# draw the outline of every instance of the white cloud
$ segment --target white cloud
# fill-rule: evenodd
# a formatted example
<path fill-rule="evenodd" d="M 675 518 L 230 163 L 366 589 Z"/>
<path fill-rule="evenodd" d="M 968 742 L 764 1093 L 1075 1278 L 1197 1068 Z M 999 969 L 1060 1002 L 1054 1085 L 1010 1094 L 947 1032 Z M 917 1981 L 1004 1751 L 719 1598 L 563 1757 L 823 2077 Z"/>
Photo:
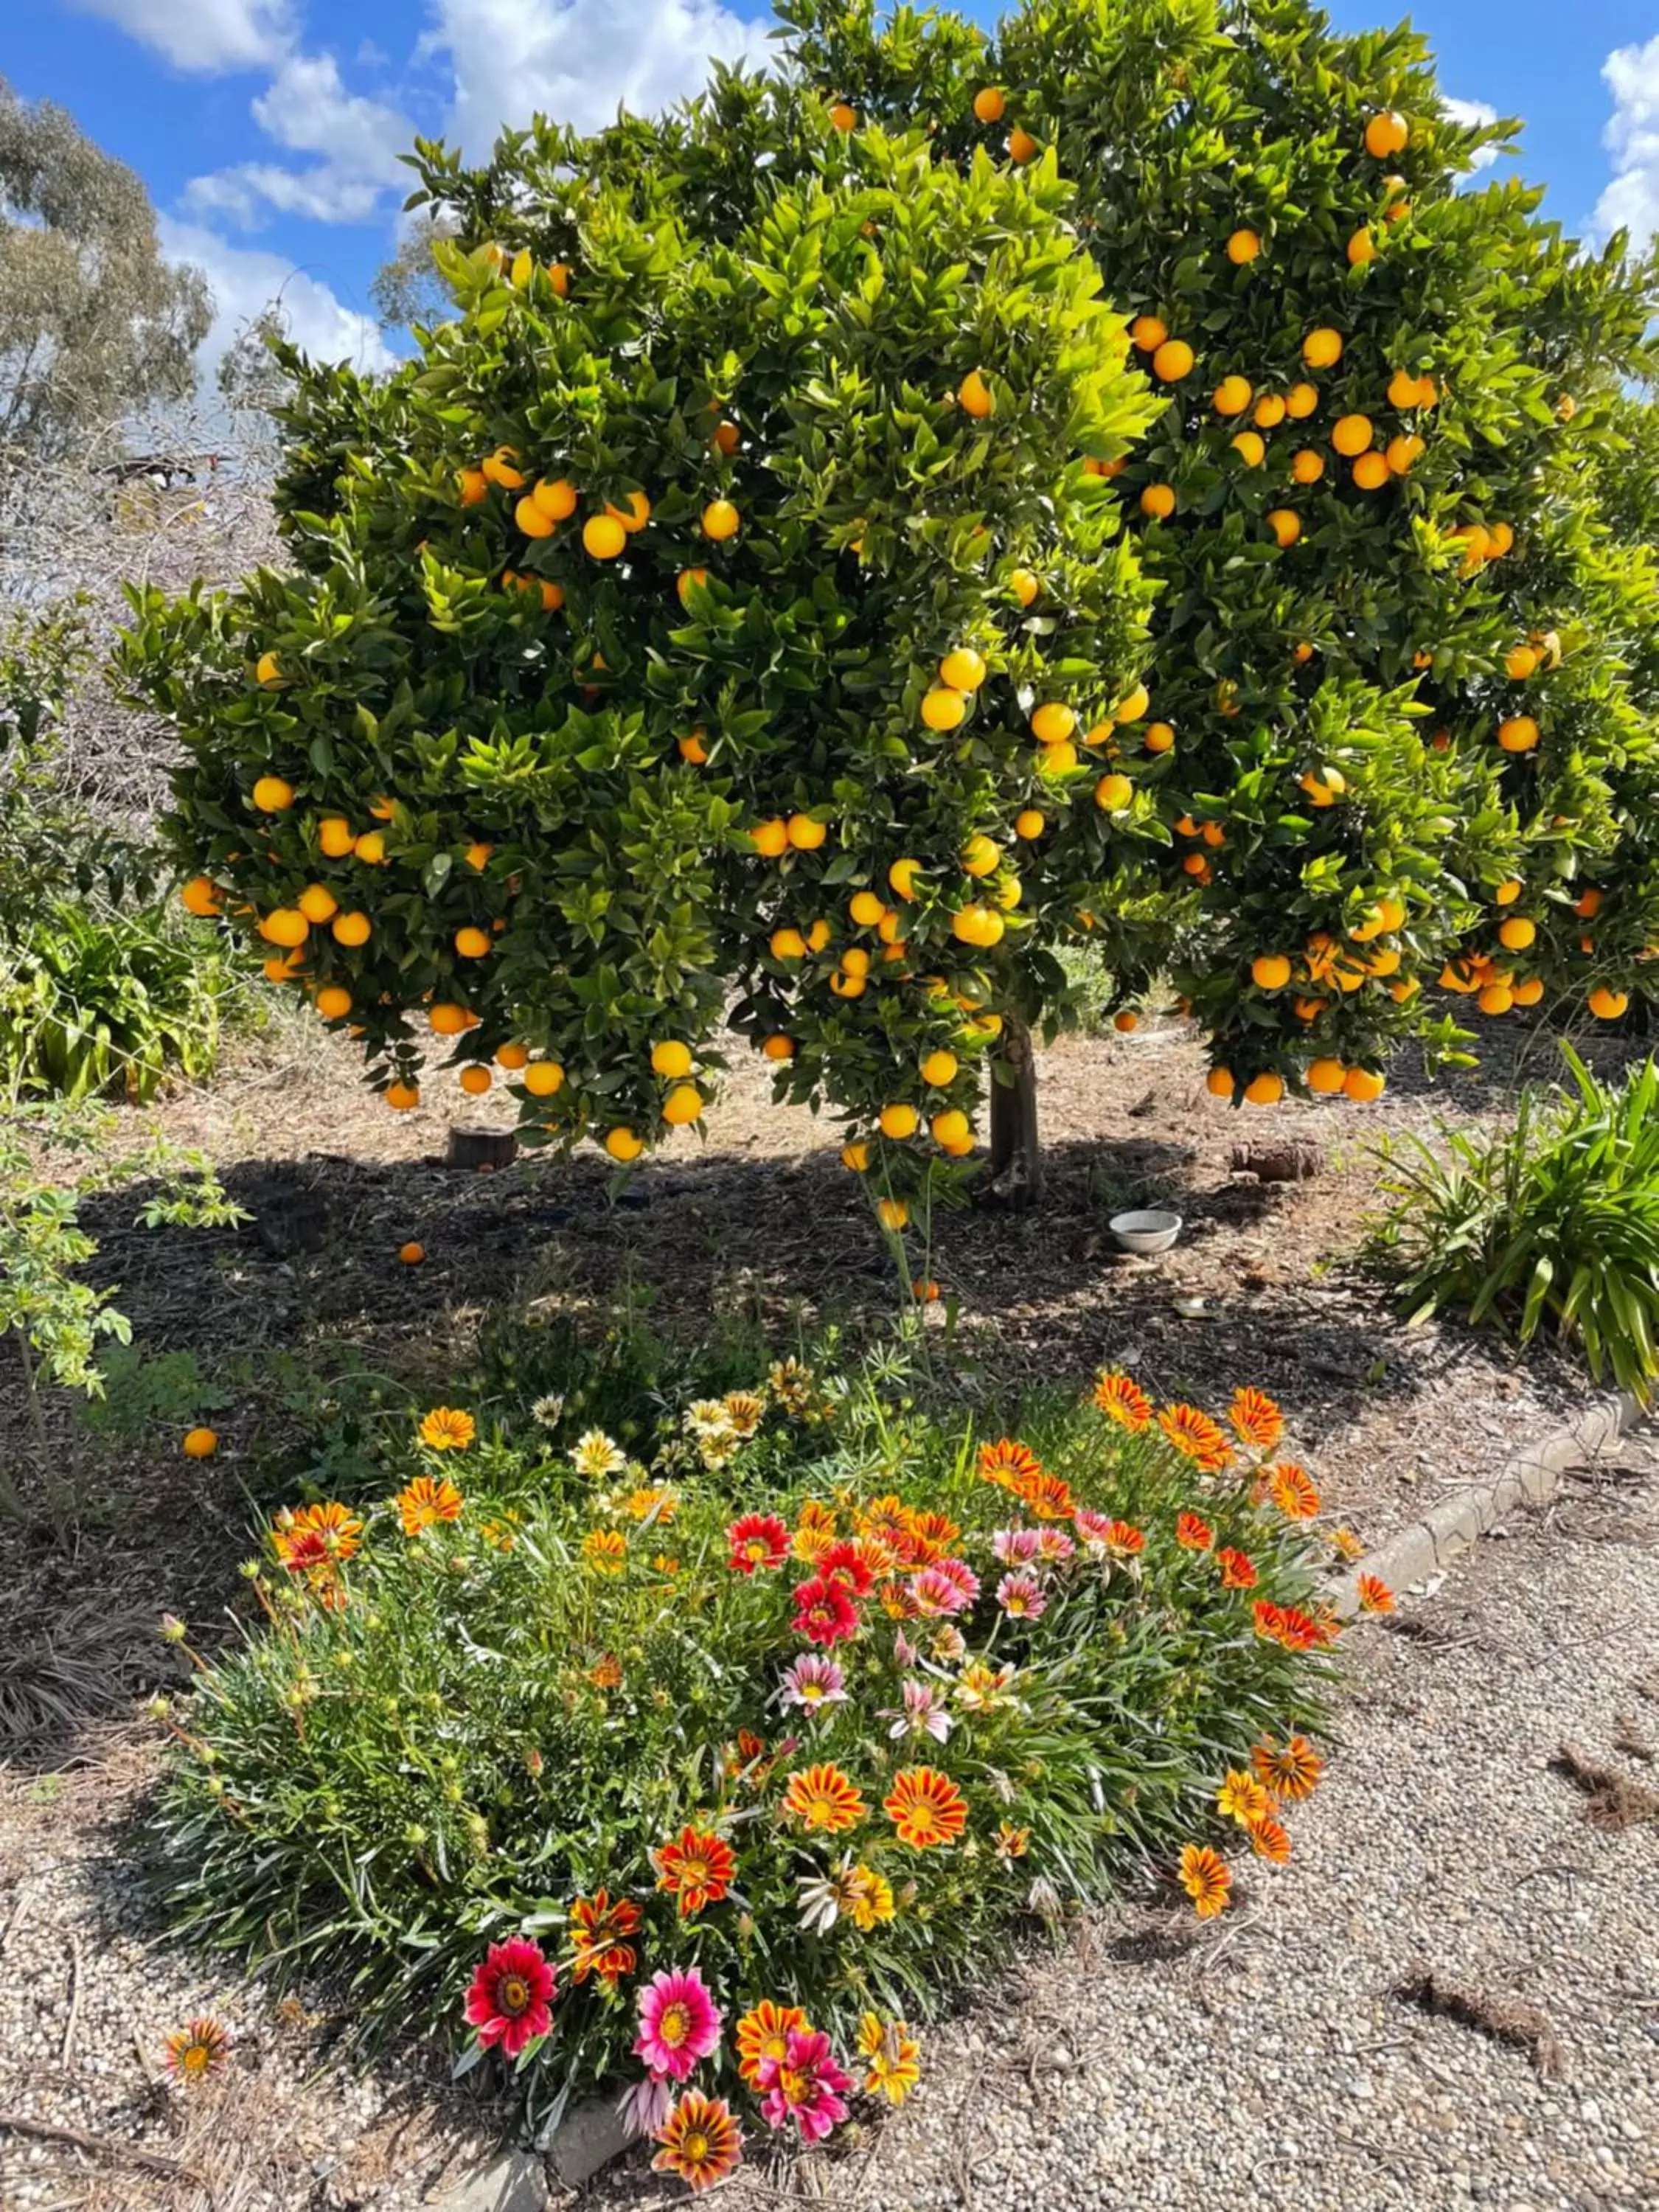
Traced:
<path fill-rule="evenodd" d="M 1443 97 L 1440 103 L 1453 123 L 1465 128 L 1490 126 L 1499 119 L 1498 109 L 1486 102 Z M 1480 149 L 1474 156 L 1472 168 L 1477 172 L 1490 167 L 1497 161 L 1500 149 L 1492 144 Z"/>
<path fill-rule="evenodd" d="M 406 180 L 397 155 L 411 143 L 414 126 L 397 110 L 347 90 L 332 53 L 284 57 L 265 90 L 251 102 L 253 118 L 268 138 L 295 152 L 319 154 L 324 160 L 308 169 L 295 170 L 268 163 L 251 162 L 191 181 L 185 204 L 195 215 L 222 215 L 247 228 L 273 211 L 326 222 L 363 223 L 374 218 L 383 191 Z"/>
<path fill-rule="evenodd" d="M 711 57 L 758 63 L 773 52 L 764 21 L 747 22 L 714 0 L 433 0 L 435 25 L 422 43 L 423 53 L 448 55 L 455 80 L 447 132 L 475 159 L 483 156 L 501 127 L 526 125 L 535 113 L 589 130 L 610 121 L 620 105 L 641 115 L 654 112 L 702 86 Z"/>
<path fill-rule="evenodd" d="M 325 282 L 301 270 L 281 254 L 230 245 L 208 228 L 164 216 L 158 222 L 163 251 L 169 260 L 192 263 L 203 270 L 215 295 L 216 319 L 202 352 L 204 380 L 210 380 L 218 360 L 242 328 L 272 301 L 279 301 L 293 342 L 319 359 L 349 362 L 360 371 L 384 370 L 394 362 L 373 315 L 348 307 Z"/>
<path fill-rule="evenodd" d="M 1617 49 L 1608 55 L 1601 73 L 1613 96 L 1613 112 L 1602 134 L 1602 143 L 1613 157 L 1613 179 L 1602 192 L 1592 218 L 1592 229 L 1602 238 L 1620 228 L 1628 228 L 1638 246 L 1659 234 L 1659 35 L 1642 46 Z"/>
<path fill-rule="evenodd" d="M 256 67 L 276 60 L 290 44 L 293 27 L 292 0 L 71 0 L 71 4 L 109 20 L 138 40 L 155 48 L 181 70 L 218 74 Z"/>

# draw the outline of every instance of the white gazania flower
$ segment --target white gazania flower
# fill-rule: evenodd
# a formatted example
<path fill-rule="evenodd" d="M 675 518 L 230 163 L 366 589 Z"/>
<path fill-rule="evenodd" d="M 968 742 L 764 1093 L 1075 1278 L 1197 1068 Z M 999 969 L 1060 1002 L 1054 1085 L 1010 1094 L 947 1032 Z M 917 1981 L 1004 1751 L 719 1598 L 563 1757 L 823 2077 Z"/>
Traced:
<path fill-rule="evenodd" d="M 628 1467 L 627 1456 L 610 1437 L 599 1429 L 590 1429 L 584 1432 L 568 1455 L 578 1473 L 592 1479 L 601 1480 L 623 1474 Z"/>
<path fill-rule="evenodd" d="M 556 1393 L 549 1393 L 537 1399 L 531 1407 L 532 1418 L 539 1425 L 550 1430 L 556 1428 L 562 1417 L 565 1403 L 563 1395 Z"/>

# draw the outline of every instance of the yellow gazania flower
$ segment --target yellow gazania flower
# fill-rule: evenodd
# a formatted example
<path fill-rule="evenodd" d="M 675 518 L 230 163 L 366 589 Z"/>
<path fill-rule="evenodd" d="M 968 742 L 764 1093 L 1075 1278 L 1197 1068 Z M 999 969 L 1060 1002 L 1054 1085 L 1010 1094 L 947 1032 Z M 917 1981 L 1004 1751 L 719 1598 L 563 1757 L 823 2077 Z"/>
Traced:
<path fill-rule="evenodd" d="M 862 2018 L 858 2037 L 859 2050 L 867 2063 L 864 2087 L 871 2094 L 878 2094 L 895 2107 L 901 2106 L 919 2079 L 920 2044 L 908 2035 L 905 2021 L 896 2019 L 885 2022 L 874 2012 L 866 2012 Z"/>
<path fill-rule="evenodd" d="M 605 1576 L 618 1576 L 625 1571 L 628 1549 L 626 1538 L 618 1531 L 600 1529 L 590 1532 L 583 1540 L 581 1547 L 585 1565 L 593 1573 Z"/>
<path fill-rule="evenodd" d="M 1262 1783 L 1243 1770 L 1231 1770 L 1217 1794 L 1218 1810 L 1248 1829 L 1255 1821 L 1267 1816 L 1272 1809 L 1268 1793 Z"/>
<path fill-rule="evenodd" d="M 465 1449 L 471 1446 L 476 1437 L 476 1424 L 472 1416 L 462 1410 L 440 1407 L 430 1410 L 422 1421 L 419 1432 L 422 1441 L 434 1450 Z"/>
<path fill-rule="evenodd" d="M 890 1882 L 878 1872 L 861 1863 L 854 1868 L 848 1881 L 848 1910 L 860 1932 L 870 1932 L 876 1925 L 892 1922 L 896 1911 L 894 1893 Z"/>

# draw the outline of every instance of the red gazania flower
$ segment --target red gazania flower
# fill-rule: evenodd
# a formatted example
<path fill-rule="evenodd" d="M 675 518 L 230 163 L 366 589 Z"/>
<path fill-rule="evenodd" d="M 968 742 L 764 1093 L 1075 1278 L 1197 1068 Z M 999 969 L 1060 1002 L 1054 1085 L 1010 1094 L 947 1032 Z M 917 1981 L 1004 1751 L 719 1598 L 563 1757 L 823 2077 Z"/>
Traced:
<path fill-rule="evenodd" d="M 1247 1589 L 1255 1586 L 1258 1577 L 1254 1563 L 1248 1555 L 1234 1548 L 1224 1547 L 1215 1554 L 1221 1571 L 1222 1587 L 1231 1589 Z"/>
<path fill-rule="evenodd" d="M 1360 1611 L 1372 1614 L 1393 1613 L 1396 1608 L 1394 1591 L 1381 1578 L 1372 1575 L 1362 1575 L 1357 1579 L 1356 1589 Z"/>
<path fill-rule="evenodd" d="M 1075 1502 L 1068 1485 L 1063 1480 L 1038 1469 L 1019 1480 L 1014 1486 L 1014 1492 L 1035 1518 L 1046 1521 L 1069 1521 L 1075 1510 Z"/>
<path fill-rule="evenodd" d="M 1288 1863 L 1291 1855 L 1291 1840 L 1288 1832 L 1281 1822 L 1268 1813 L 1247 1823 L 1252 1849 L 1259 1856 L 1274 1863 Z"/>
<path fill-rule="evenodd" d="M 832 1762 L 822 1762 L 791 1776 L 782 1802 L 784 1814 L 800 1820 L 806 1832 L 836 1835 L 851 1829 L 866 1818 L 868 1808 L 860 1792 L 841 1769 Z"/>
<path fill-rule="evenodd" d="M 1281 1462 L 1268 1470 L 1269 1494 L 1274 1504 L 1287 1519 L 1302 1520 L 1315 1517 L 1321 1509 L 1320 1492 L 1304 1469 L 1291 1462 Z"/>
<path fill-rule="evenodd" d="M 847 1586 L 839 1580 L 815 1577 L 796 1587 L 793 1594 L 796 1610 L 792 1625 L 794 1632 L 826 1649 L 856 1634 L 860 1621 L 857 1607 Z"/>
<path fill-rule="evenodd" d="M 1197 1514 L 1184 1510 L 1178 1515 L 1176 1526 L 1176 1540 L 1182 1547 L 1199 1551 L 1208 1551 L 1213 1544 L 1213 1530 Z"/>
<path fill-rule="evenodd" d="M 570 1929 L 574 1954 L 571 1969 L 576 1984 L 582 1984 L 591 1973 L 612 1988 L 621 1975 L 633 1972 L 637 1964 L 636 1950 L 628 1940 L 638 1931 L 641 1917 L 638 1907 L 626 1898 L 611 1901 L 607 1889 L 601 1887 L 589 1899 L 576 1899 L 570 1910 Z"/>
<path fill-rule="evenodd" d="M 751 1576 L 759 1569 L 774 1569 L 782 1565 L 789 1554 L 790 1535 L 786 1523 L 776 1516 L 751 1513 L 740 1517 L 728 1527 L 729 1565 L 733 1571 Z"/>
<path fill-rule="evenodd" d="M 712 1832 L 696 1829 L 687 1825 L 678 1838 L 659 1847 L 653 1855 L 659 1872 L 658 1889 L 677 1897 L 679 1917 L 694 1917 L 708 1905 L 725 1898 L 735 1870 L 735 1858 L 727 1843 Z"/>
<path fill-rule="evenodd" d="M 1140 1433 L 1149 1426 L 1152 1413 L 1152 1403 L 1128 1376 L 1115 1370 L 1103 1372 L 1097 1380 L 1093 1395 L 1093 1404 L 1105 1417 L 1131 1433 Z"/>
<path fill-rule="evenodd" d="M 325 1539 L 320 1533 L 311 1529 L 287 1532 L 277 1529 L 272 1536 L 282 1563 L 290 1574 L 315 1577 L 332 1575 L 334 1564 Z"/>
<path fill-rule="evenodd" d="M 769 2062 L 779 2063 L 786 2057 L 790 2032 L 808 2033 L 808 2018 L 801 2008 L 763 2000 L 738 2020 L 734 2033 L 740 2075 L 747 2084 L 757 2085 L 762 2066 Z"/>
<path fill-rule="evenodd" d="M 1105 1539 L 1106 1550 L 1114 1557 L 1125 1559 L 1132 1559 L 1145 1552 L 1146 1538 L 1143 1532 L 1127 1522 L 1114 1519 L 1110 1523 Z"/>
<path fill-rule="evenodd" d="M 1200 1410 L 1184 1403 L 1164 1407 L 1158 1414 L 1158 1425 L 1169 1443 L 1204 1472 L 1218 1472 L 1228 1465 L 1232 1449 L 1217 1423 Z"/>
<path fill-rule="evenodd" d="M 1252 1747 L 1249 1761 L 1256 1776 L 1279 1802 L 1297 1802 L 1310 1797 L 1322 1777 L 1324 1762 L 1304 1737 L 1294 1733 L 1281 1747 L 1273 1737 L 1266 1736 Z"/>
<path fill-rule="evenodd" d="M 1034 1454 L 1022 1443 L 1006 1437 L 995 1443 L 981 1445 L 978 1459 L 978 1471 L 981 1478 L 1009 1491 L 1016 1491 L 1020 1481 L 1042 1471 Z"/>
<path fill-rule="evenodd" d="M 465 2001 L 465 2017 L 477 2031 L 478 2042 L 486 2049 L 498 2045 L 504 2057 L 517 2058 L 532 2039 L 548 2033 L 551 2027 L 551 2003 L 557 1988 L 555 1971 L 536 1942 L 516 1937 L 490 1947 L 476 1972 Z"/>
<path fill-rule="evenodd" d="M 1281 1607 L 1278 1639 L 1288 1651 L 1298 1651 L 1322 1648 L 1334 1640 L 1334 1624 L 1317 1620 L 1296 1607 Z"/>
<path fill-rule="evenodd" d="M 953 1844 L 966 1826 L 966 1803 L 956 1784 L 944 1772 L 925 1766 L 902 1770 L 895 1777 L 893 1788 L 884 1802 L 884 1808 L 895 1826 L 900 1841 L 915 1849 L 928 1849 Z"/>
<path fill-rule="evenodd" d="M 869 1564 L 854 1542 L 843 1539 L 829 1546 L 814 1562 L 818 1578 L 841 1582 L 848 1587 L 856 1599 L 867 1595 L 874 1579 Z"/>
<path fill-rule="evenodd" d="M 1182 1850 L 1179 1874 L 1180 1883 L 1192 1899 L 1197 1917 L 1201 1920 L 1215 1917 L 1225 1907 L 1233 1877 L 1225 1862 L 1211 1848 L 1188 1844 Z"/>
<path fill-rule="evenodd" d="M 652 2160 L 653 2172 L 676 2174 L 696 2194 L 726 2179 L 742 2161 L 742 2131 L 725 2100 L 688 2089 L 672 2109 L 653 2139 L 662 2146 Z"/>
<path fill-rule="evenodd" d="M 349 1560 L 357 1552 L 364 1522 L 338 1502 L 328 1501 L 281 1514 L 273 1529 L 273 1542 L 284 1565 L 291 1565 L 291 1552 L 301 1545 L 310 1551 L 320 1547 L 328 1562 L 337 1564 Z"/>
<path fill-rule="evenodd" d="M 1229 1424 L 1241 1442 L 1261 1449 L 1270 1449 L 1279 1442 L 1284 1431 L 1283 1416 L 1276 1402 L 1261 1390 L 1243 1386 L 1237 1390 L 1227 1415 Z"/>

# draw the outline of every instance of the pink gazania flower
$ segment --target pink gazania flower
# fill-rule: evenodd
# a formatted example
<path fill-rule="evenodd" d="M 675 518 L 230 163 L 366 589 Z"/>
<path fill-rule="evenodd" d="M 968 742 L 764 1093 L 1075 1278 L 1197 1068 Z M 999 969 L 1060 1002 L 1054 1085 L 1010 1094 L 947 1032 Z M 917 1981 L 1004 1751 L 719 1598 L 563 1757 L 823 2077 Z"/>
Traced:
<path fill-rule="evenodd" d="M 1022 1572 L 1006 1575 L 996 1588 L 996 1600 L 1004 1613 L 1012 1618 L 1039 1619 L 1046 1610 L 1047 1600 L 1041 1585 L 1034 1576 Z"/>
<path fill-rule="evenodd" d="M 892 1722 L 889 1735 L 896 1740 L 911 1735 L 926 1735 L 942 1743 L 948 1740 L 953 1720 L 945 1703 L 945 1692 L 936 1686 L 924 1683 L 912 1677 L 902 1682 L 902 1709 L 886 1709 L 877 1716 Z"/>
<path fill-rule="evenodd" d="M 979 1578 L 963 1561 L 944 1558 L 919 1571 L 910 1578 L 909 1588 L 920 1613 L 930 1617 L 955 1614 L 969 1607 L 979 1594 Z"/>
<path fill-rule="evenodd" d="M 796 1610 L 792 1625 L 794 1632 L 826 1649 L 856 1634 L 860 1625 L 858 1608 L 847 1586 L 840 1580 L 817 1577 L 796 1587 L 793 1595 Z"/>
<path fill-rule="evenodd" d="M 722 2017 L 696 1968 L 659 1972 L 637 1993 L 641 2032 L 632 2049 L 653 2075 L 683 2082 L 700 2060 L 710 2055 L 719 2045 Z"/>
<path fill-rule="evenodd" d="M 1029 1528 L 1011 1528 L 995 1531 L 993 1539 L 994 1554 L 1000 1563 L 1010 1567 L 1028 1564 L 1038 1557 L 1042 1531 Z"/>
<path fill-rule="evenodd" d="M 631 2138 L 653 2136 L 665 2120 L 675 2101 L 672 2085 L 667 2078 L 647 2075 L 630 2087 L 618 2100 L 616 2109 L 626 2131 Z"/>
<path fill-rule="evenodd" d="M 782 1565 L 789 1553 L 790 1533 L 785 1522 L 776 1516 L 751 1513 L 735 1520 L 728 1528 L 729 1565 L 732 1571 L 750 1577 L 759 1569 L 774 1569 Z"/>
<path fill-rule="evenodd" d="M 1107 1549 L 1113 1522 L 1108 1515 L 1086 1508 L 1078 1508 L 1073 1517 L 1073 1524 L 1079 1540 L 1088 1551 L 1097 1555 Z"/>
<path fill-rule="evenodd" d="M 1037 1559 L 1045 1565 L 1062 1565 L 1074 1555 L 1076 1547 L 1073 1539 L 1060 1528 L 1050 1524 L 1038 1532 Z"/>
<path fill-rule="evenodd" d="M 762 2115 L 775 2130 L 793 2120 L 804 2142 L 817 2142 L 848 2116 L 843 2093 L 854 2087 L 851 2078 L 832 2057 L 828 2035 L 820 2031 L 790 2029 L 782 2059 L 769 2057 L 761 2061 L 756 2084 L 763 2094 Z"/>
<path fill-rule="evenodd" d="M 779 1701 L 785 1706 L 795 1706 L 812 1714 L 848 1700 L 844 1674 L 840 1664 L 825 1656 L 808 1653 L 797 1659 L 785 1674 Z"/>
<path fill-rule="evenodd" d="M 1175 1533 L 1177 1544 L 1183 1547 L 1198 1551 L 1209 1551 L 1214 1541 L 1213 1530 L 1198 1514 L 1183 1510 L 1177 1516 Z"/>
<path fill-rule="evenodd" d="M 908 1672 L 915 1668 L 920 1656 L 919 1648 L 908 1638 L 902 1630 L 896 1632 L 894 1646 L 894 1663 L 901 1673 Z"/>
<path fill-rule="evenodd" d="M 490 1948 L 477 1970 L 465 2001 L 465 2018 L 477 2031 L 478 2043 L 486 2049 L 497 2045 L 505 2057 L 516 2059 L 532 2039 L 546 2034 L 551 2028 L 551 2003 L 557 1991 L 555 1969 L 534 1942 L 516 1937 Z"/>

